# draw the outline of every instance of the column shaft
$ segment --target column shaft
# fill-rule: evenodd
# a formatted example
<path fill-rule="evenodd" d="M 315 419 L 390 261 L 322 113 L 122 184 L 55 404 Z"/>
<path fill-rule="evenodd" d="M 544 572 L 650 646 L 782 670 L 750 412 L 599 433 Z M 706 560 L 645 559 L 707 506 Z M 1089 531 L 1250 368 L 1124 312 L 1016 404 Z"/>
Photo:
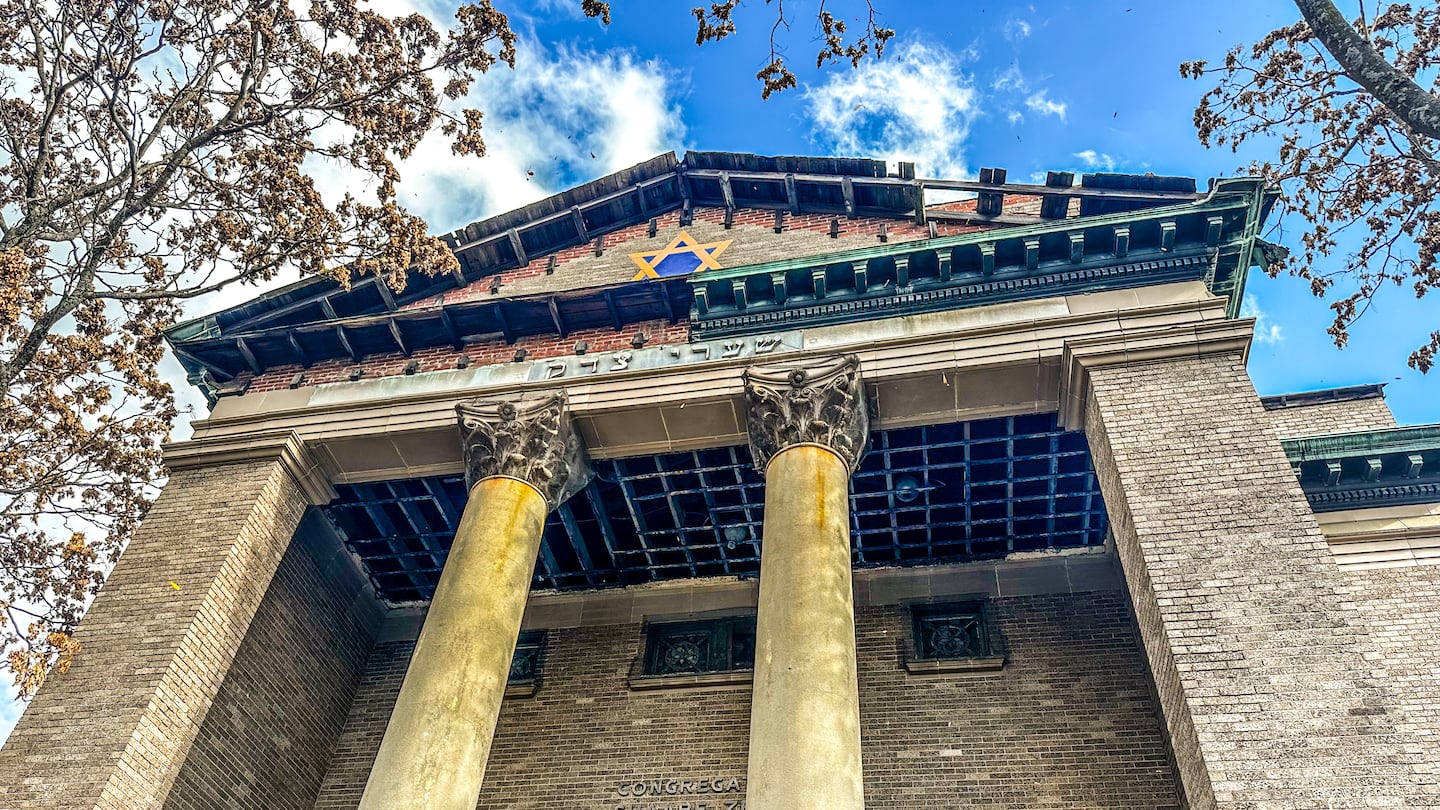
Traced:
<path fill-rule="evenodd" d="M 828 448 L 804 443 L 781 450 L 768 464 L 748 770 L 747 805 L 752 810 L 847 810 L 863 808 L 863 796 L 849 523 L 848 464 Z"/>
<path fill-rule="evenodd" d="M 360 805 L 361 810 L 471 810 L 477 801 L 529 589 L 547 510 L 546 498 L 532 485 L 514 478 L 492 477 L 479 480 L 473 487 Z"/>

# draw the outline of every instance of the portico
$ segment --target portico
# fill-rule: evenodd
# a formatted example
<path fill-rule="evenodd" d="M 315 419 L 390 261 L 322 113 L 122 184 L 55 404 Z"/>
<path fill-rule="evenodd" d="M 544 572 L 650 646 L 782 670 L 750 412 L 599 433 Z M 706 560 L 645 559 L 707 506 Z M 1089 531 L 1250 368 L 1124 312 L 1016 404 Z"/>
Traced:
<path fill-rule="evenodd" d="M 1092 474 L 1087 463 L 1067 467 L 1055 418 L 1043 414 L 1083 400 L 1093 358 L 1147 361 L 1245 351 L 1249 324 L 1224 318 L 1223 305 L 1195 282 L 999 306 L 966 313 L 974 326 L 921 316 L 898 333 L 830 327 L 793 334 L 774 351 L 756 355 L 748 343 L 732 358 L 695 357 L 660 369 L 601 371 L 577 381 L 531 380 L 455 402 L 453 380 L 397 398 L 393 381 L 376 382 L 389 396 L 374 403 L 361 382 L 344 405 L 300 406 L 251 416 L 220 411 L 200 431 L 210 441 L 255 420 L 313 431 L 311 445 L 331 463 L 368 462 L 330 473 L 343 492 L 331 510 L 361 555 L 372 555 L 372 577 L 396 591 L 429 597 L 423 626 L 360 807 L 419 807 L 470 806 L 479 794 L 524 608 L 533 583 L 586 585 L 623 575 L 624 540 L 611 550 L 612 573 L 602 569 L 603 539 L 588 551 L 581 535 L 607 535 L 593 524 L 619 489 L 622 502 L 645 499 L 626 466 L 659 450 L 683 450 L 696 459 L 745 435 L 750 452 L 734 458 L 737 469 L 752 464 L 764 508 L 726 510 L 718 505 L 708 521 L 720 545 L 726 528 L 743 529 L 745 549 L 719 550 L 717 564 L 748 572 L 746 549 L 758 557 L 757 631 L 745 792 L 749 807 L 864 807 L 852 555 L 880 556 L 861 536 L 852 548 L 851 480 L 875 427 L 890 435 L 948 425 L 1012 424 L 1009 443 L 1030 441 L 1037 449 L 1015 451 L 1002 478 L 1013 482 L 1033 455 L 1052 491 L 1037 517 L 1051 549 L 1099 550 L 1105 523 L 1098 496 L 1065 507 L 1053 492 Z M 469 499 L 438 496 L 464 505 L 444 567 L 428 573 L 411 558 L 370 550 L 354 515 L 388 508 L 368 479 L 394 477 L 393 460 L 444 433 L 391 428 L 426 424 L 446 406 L 459 409 L 462 441 L 454 441 L 454 409 L 447 437 L 454 460 L 408 469 L 439 494 L 449 471 L 463 468 Z M 943 461 L 904 475 L 899 444 L 888 437 L 878 445 L 887 481 L 880 493 L 903 515 L 907 488 L 944 488 Z M 664 580 L 664 562 L 642 533 L 634 560 Z M 1003 526 L 1001 553 L 1036 548 L 1012 519 Z M 964 489 L 923 494 L 931 521 L 947 500 L 964 502 Z M 401 512 L 413 516 L 420 502 L 388 485 Z M 917 555 L 896 530 L 892 561 Z M 961 441 L 961 457 L 979 453 L 982 432 Z M 972 515 L 967 535 L 984 537 L 985 519 Z M 1016 419 L 1034 421 L 1044 432 L 1030 440 Z M 916 447 L 938 454 L 945 443 L 932 436 Z M 958 480 L 981 484 L 979 470 L 966 467 Z M 703 554 L 702 542 L 681 538 L 687 554 Z M 973 510 L 989 502 L 978 488 L 968 498 Z M 385 574 L 384 558 L 399 562 L 397 575 Z M 1071 518 L 1083 527 L 1064 545 Z M 355 428 L 369 413 L 370 437 Z M 680 577 L 701 563 L 670 568 Z M 656 468 L 685 474 L 669 460 Z M 679 497 L 664 474 L 662 490 Z M 474 744 L 463 756 L 455 740 Z"/>
<path fill-rule="evenodd" d="M 416 278 L 406 292 L 305 282 L 171 330 L 175 350 L 214 405 L 189 438 L 166 448 L 173 479 L 80 630 L 86 654 L 42 691 L 0 754 L 0 806 L 326 810 L 621 807 L 759 810 L 1027 806 L 1232 808 L 1365 801 L 1393 807 L 1434 793 L 1431 650 L 1374 566 L 1430 568 L 1440 430 L 1390 427 L 1377 386 L 1260 401 L 1244 369 L 1254 323 L 1238 316 L 1245 275 L 1271 254 L 1258 235 L 1275 195 L 1253 179 L 1218 180 L 1203 194 L 1183 178 L 1054 175 L 1046 186 L 892 177 L 881 163 L 703 154 L 657 160 L 449 236 L 464 269 L 450 279 Z M 1322 402 L 1329 436 L 1283 438 L 1276 425 L 1298 425 L 1312 404 Z M 927 187 L 975 193 L 972 204 L 926 205 Z M 59 759 L 57 728 L 86 730 Z M 1331 544 L 1352 548 L 1337 566 Z"/>

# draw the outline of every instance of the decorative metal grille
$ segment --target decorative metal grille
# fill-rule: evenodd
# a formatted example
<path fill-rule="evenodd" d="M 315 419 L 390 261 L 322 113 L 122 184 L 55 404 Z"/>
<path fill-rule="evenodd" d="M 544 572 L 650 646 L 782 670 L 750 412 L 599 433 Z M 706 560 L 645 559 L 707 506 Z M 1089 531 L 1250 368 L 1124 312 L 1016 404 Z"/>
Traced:
<path fill-rule="evenodd" d="M 644 672 L 648 675 L 677 675 L 752 669 L 754 662 L 755 618 L 749 616 L 704 621 L 653 624 L 648 628 Z"/>
<path fill-rule="evenodd" d="M 990 652 L 988 634 L 982 605 L 978 603 L 921 606 L 913 609 L 915 651 L 918 659 L 956 659 L 988 656 Z"/>
<path fill-rule="evenodd" d="M 1102 545 L 1107 521 L 1083 433 L 1059 430 L 1055 414 L 1034 414 L 872 432 L 868 454 L 852 478 L 851 509 L 854 564 L 859 566 L 928 564 L 1002 556 L 1014 552 Z M 595 477 L 583 491 L 550 512 L 532 584 L 538 589 L 595 589 L 682 578 L 758 575 L 765 481 L 754 471 L 748 447 L 736 446 L 660 455 L 594 461 Z M 340 497 L 324 509 L 352 551 L 361 558 L 378 592 L 391 604 L 422 602 L 431 598 L 468 494 L 461 475 L 336 486 Z"/>
<path fill-rule="evenodd" d="M 541 655 L 545 639 L 545 631 L 531 631 L 520 634 L 510 668 L 508 680 L 508 685 L 524 685 L 536 683 L 539 675 Z"/>

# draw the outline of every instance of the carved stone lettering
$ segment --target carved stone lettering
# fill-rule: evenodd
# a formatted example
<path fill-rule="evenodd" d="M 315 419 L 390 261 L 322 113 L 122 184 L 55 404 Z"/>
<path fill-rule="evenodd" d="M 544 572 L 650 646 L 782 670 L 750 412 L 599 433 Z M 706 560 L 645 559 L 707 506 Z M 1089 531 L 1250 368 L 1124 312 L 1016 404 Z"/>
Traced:
<path fill-rule="evenodd" d="M 524 480 L 541 492 L 552 509 L 585 486 L 591 474 L 579 440 L 572 429 L 564 394 L 556 392 L 513 399 L 477 399 L 457 405 L 468 487 L 487 477 L 504 476 Z"/>
<path fill-rule="evenodd" d="M 761 336 L 756 339 L 755 354 L 764 354 L 773 352 L 777 347 L 781 345 L 781 338 L 774 336 Z"/>
<path fill-rule="evenodd" d="M 704 775 L 699 777 L 666 777 L 628 780 L 620 783 L 614 791 L 621 800 L 612 806 L 615 810 L 745 810 L 744 780 L 734 777 Z"/>
<path fill-rule="evenodd" d="M 859 359 L 853 356 L 845 356 L 805 366 L 752 367 L 745 372 L 748 434 L 755 463 L 762 473 L 773 456 L 788 447 L 800 444 L 817 444 L 831 449 L 847 462 L 852 472 L 858 464 L 868 438 L 868 415 L 859 370 Z"/>

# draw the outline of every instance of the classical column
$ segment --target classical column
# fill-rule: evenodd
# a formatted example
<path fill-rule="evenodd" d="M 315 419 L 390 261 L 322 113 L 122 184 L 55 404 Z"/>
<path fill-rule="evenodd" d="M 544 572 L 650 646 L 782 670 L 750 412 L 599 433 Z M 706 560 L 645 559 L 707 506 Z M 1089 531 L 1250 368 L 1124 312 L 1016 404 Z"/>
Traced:
<path fill-rule="evenodd" d="M 766 487 L 748 769 L 747 806 L 753 810 L 848 810 L 864 808 L 852 585 L 848 483 L 868 437 L 868 420 L 856 357 L 850 356 L 801 368 L 753 368 L 745 376 L 750 443 L 755 462 L 766 477 Z"/>
<path fill-rule="evenodd" d="M 589 474 L 577 439 L 571 430 L 563 394 L 547 394 L 529 400 L 467 403 L 458 406 L 469 497 L 360 805 L 361 810 L 472 810 L 477 801 L 519 631 L 547 511 L 584 486 Z"/>

